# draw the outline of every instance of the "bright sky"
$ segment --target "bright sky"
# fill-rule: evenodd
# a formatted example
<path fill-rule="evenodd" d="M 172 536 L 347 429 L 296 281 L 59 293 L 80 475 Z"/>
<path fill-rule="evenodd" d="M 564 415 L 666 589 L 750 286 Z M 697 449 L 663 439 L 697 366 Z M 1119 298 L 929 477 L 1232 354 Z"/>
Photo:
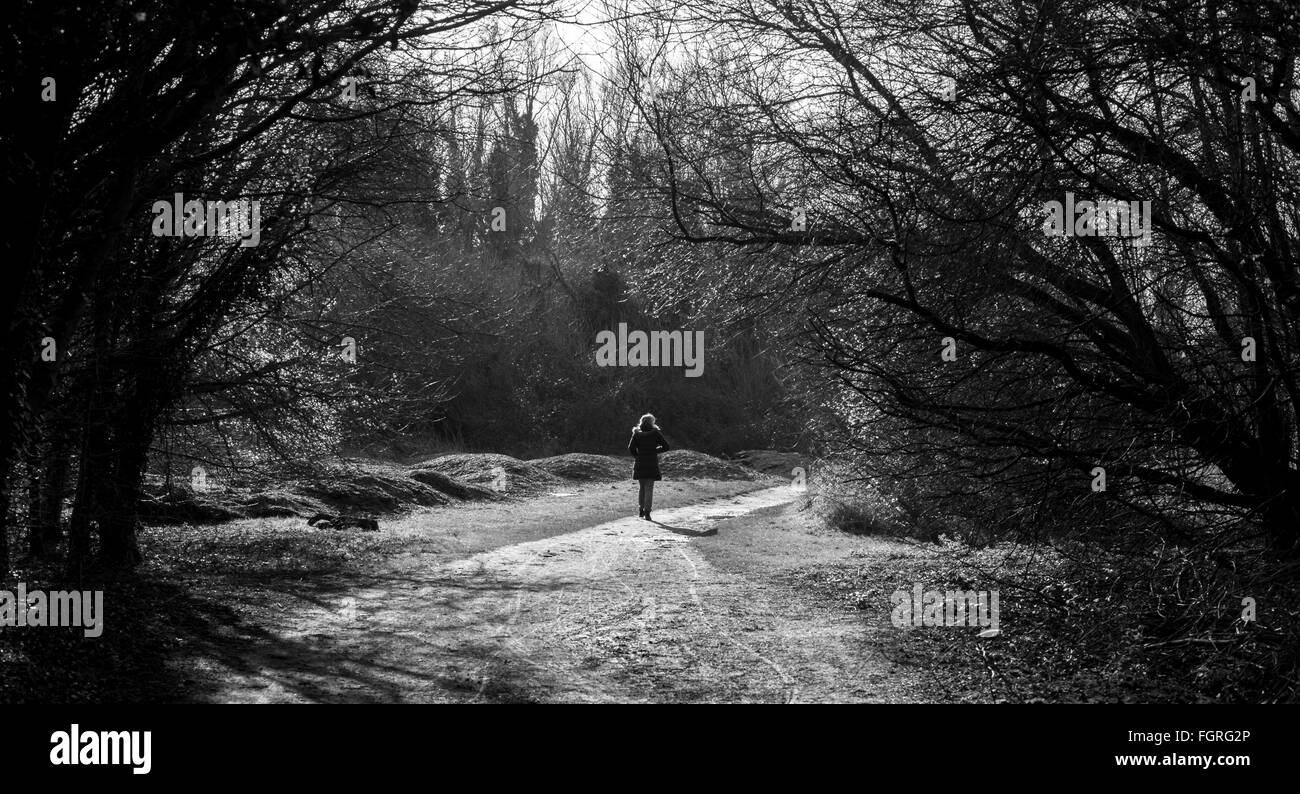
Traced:
<path fill-rule="evenodd" d="M 594 72 L 604 73 L 604 65 L 612 45 L 612 36 L 603 22 L 611 16 L 604 0 L 569 0 L 563 5 L 565 18 L 573 21 L 554 24 L 553 29 L 561 49 L 570 53 Z"/>

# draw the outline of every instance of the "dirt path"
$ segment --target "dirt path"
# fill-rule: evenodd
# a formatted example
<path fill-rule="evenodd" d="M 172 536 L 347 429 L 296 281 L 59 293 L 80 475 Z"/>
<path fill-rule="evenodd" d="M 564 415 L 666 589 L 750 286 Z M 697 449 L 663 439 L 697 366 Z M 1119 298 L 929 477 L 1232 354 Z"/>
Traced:
<path fill-rule="evenodd" d="M 825 547 L 841 554 L 849 541 L 818 539 L 772 523 L 771 517 L 786 514 L 795 494 L 787 485 L 656 511 L 654 523 L 629 517 L 534 541 L 516 543 L 451 561 L 432 555 L 403 556 L 389 562 L 389 568 L 330 601 L 298 610 L 237 669 L 209 670 L 221 683 L 204 698 L 217 702 L 756 701 L 905 701 L 919 698 L 913 686 L 880 655 L 872 635 L 886 629 L 871 620 L 820 603 L 796 590 L 780 574 L 793 557 Z M 763 516 L 769 517 L 766 537 L 756 545 L 749 529 Z M 210 668 L 222 663 L 209 659 L 196 662 Z"/>

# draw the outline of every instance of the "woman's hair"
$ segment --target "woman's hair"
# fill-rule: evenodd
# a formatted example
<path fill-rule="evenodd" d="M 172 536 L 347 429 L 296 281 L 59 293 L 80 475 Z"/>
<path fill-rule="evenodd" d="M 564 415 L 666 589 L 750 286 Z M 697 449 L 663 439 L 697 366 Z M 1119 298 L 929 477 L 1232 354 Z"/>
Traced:
<path fill-rule="evenodd" d="M 645 431 L 654 430 L 658 430 L 655 418 L 652 414 L 647 413 L 641 417 L 638 425 L 634 426 L 633 431 L 640 430 Z"/>

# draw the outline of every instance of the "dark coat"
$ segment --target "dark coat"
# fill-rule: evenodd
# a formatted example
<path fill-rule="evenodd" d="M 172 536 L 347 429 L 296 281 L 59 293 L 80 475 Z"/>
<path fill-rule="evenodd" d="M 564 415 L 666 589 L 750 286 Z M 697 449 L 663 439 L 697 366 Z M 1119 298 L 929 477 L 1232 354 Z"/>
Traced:
<path fill-rule="evenodd" d="M 634 430 L 628 446 L 628 452 L 636 457 L 633 473 L 633 480 L 647 479 L 656 480 L 662 480 L 658 462 L 658 453 L 670 450 L 669 445 L 661 431 L 656 428 L 649 431 L 643 431 L 639 429 Z"/>

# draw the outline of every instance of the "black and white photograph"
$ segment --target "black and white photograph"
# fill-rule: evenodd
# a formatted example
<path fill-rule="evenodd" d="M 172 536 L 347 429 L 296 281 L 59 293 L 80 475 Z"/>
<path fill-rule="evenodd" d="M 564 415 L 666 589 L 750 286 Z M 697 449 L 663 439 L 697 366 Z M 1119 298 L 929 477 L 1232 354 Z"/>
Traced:
<path fill-rule="evenodd" d="M 1300 3 L 1287 0 L 14 0 L 5 6 L 0 56 L 6 221 L 0 350 L 0 705 L 120 708 L 43 733 L 44 766 L 118 764 L 151 775 L 147 733 L 116 735 L 111 715 L 157 704 L 946 704 L 946 719 L 993 720 L 1017 705 L 1042 705 L 1044 724 L 1069 723 L 1058 706 L 1266 706 L 1300 701 Z M 1213 708 L 1214 720 L 1119 720 L 1114 744 L 1092 766 L 1250 767 L 1251 720 Z"/>

